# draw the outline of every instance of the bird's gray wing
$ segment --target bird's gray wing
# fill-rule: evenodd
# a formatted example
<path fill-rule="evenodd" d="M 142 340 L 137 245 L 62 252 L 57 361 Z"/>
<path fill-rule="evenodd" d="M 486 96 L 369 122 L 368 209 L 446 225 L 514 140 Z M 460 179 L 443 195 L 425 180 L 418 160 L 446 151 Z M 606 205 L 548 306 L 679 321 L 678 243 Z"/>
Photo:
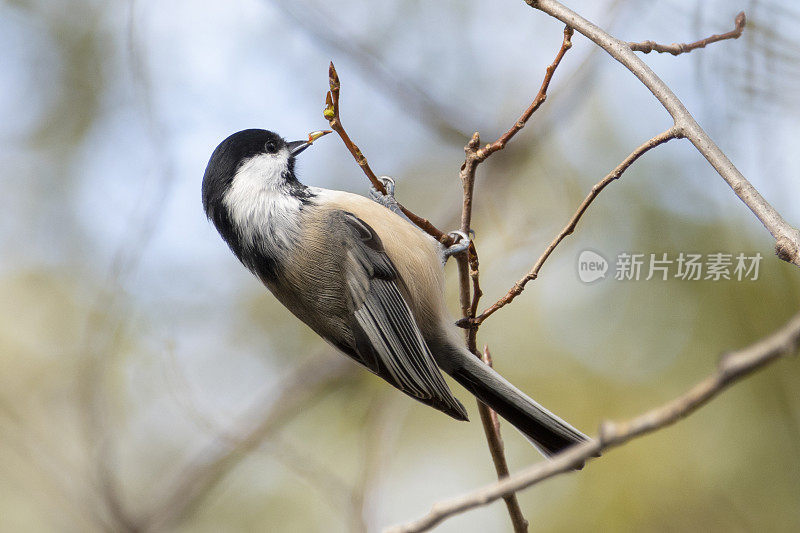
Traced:
<path fill-rule="evenodd" d="M 340 216 L 353 238 L 349 239 L 345 247 L 349 264 L 345 271 L 348 296 L 353 310 L 354 322 L 351 326 L 356 345 L 355 349 L 362 362 L 390 383 L 407 394 L 456 418 L 466 420 L 467 414 L 462 404 L 453 396 L 440 371 L 400 290 L 402 283 L 394 266 L 386 253 L 379 237 L 369 225 L 351 213 L 341 212 Z"/>

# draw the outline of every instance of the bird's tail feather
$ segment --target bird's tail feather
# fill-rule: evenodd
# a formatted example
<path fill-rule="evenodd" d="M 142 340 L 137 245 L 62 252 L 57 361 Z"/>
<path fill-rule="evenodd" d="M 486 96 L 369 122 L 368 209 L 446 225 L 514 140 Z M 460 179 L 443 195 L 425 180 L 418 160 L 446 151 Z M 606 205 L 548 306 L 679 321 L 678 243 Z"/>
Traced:
<path fill-rule="evenodd" d="M 472 355 L 465 354 L 459 367 L 451 372 L 452 377 L 473 394 L 483 403 L 490 407 L 520 431 L 546 456 L 551 456 L 572 445 L 589 440 L 588 437 L 531 399 L 490 367 Z"/>

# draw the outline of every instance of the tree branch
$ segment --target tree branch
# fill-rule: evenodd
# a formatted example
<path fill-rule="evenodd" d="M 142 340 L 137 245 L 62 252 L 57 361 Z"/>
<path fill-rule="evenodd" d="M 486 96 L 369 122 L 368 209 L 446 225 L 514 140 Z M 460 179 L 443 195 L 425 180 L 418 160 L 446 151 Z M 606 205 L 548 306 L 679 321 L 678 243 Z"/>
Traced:
<path fill-rule="evenodd" d="M 545 262 L 556 248 L 567 236 L 572 234 L 578 223 L 593 201 L 605 187 L 613 181 L 619 179 L 624 172 L 640 157 L 648 151 L 677 137 L 679 132 L 674 128 L 670 129 L 652 138 L 638 147 L 621 163 L 594 186 L 573 215 L 567 224 L 548 246 L 529 272 L 525 276 L 515 283 L 508 293 L 472 320 L 471 324 L 478 325 L 501 308 L 513 301 L 524 289 L 528 282 L 536 279 L 540 270 Z"/>
<path fill-rule="evenodd" d="M 796 352 L 800 346 L 800 312 L 784 326 L 767 337 L 743 349 L 725 354 L 720 360 L 716 371 L 681 396 L 663 405 L 625 422 L 604 422 L 600 427 L 598 438 L 573 447 L 555 456 L 551 460 L 535 464 L 510 477 L 467 494 L 434 504 L 429 513 L 418 520 L 388 529 L 388 533 L 414 533 L 428 530 L 450 517 L 480 506 L 486 505 L 504 496 L 529 487 L 557 475 L 570 472 L 579 464 L 591 460 L 603 451 L 619 446 L 635 438 L 668 426 L 688 416 L 714 398 L 729 386 L 782 357 Z"/>
<path fill-rule="evenodd" d="M 653 41 L 633 42 L 627 43 L 631 50 L 635 52 L 642 52 L 646 54 L 654 51 L 660 53 L 669 53 L 675 56 L 692 51 L 699 48 L 703 48 L 709 44 L 724 40 L 733 39 L 738 39 L 743 33 L 746 23 L 745 12 L 739 12 L 735 19 L 735 26 L 733 30 L 722 34 L 715 34 L 703 39 L 690 43 L 674 43 L 670 45 L 659 44 Z"/>
<path fill-rule="evenodd" d="M 575 31 L 569 26 L 565 26 L 563 33 L 564 35 L 561 47 L 552 63 L 546 69 L 546 73 L 539 91 L 530 106 L 524 111 L 522 115 L 509 130 L 498 138 L 495 142 L 488 145 L 478 152 L 477 156 L 482 161 L 495 152 L 504 148 L 509 141 L 522 129 L 533 114 L 544 102 L 547 97 L 547 92 L 554 73 L 566 53 L 572 46 L 571 38 Z"/>
<path fill-rule="evenodd" d="M 504 148 L 509 141 L 522 129 L 533 114 L 545 101 L 548 89 L 554 73 L 571 44 L 572 29 L 565 26 L 562 44 L 552 64 L 548 66 L 540 89 L 533 101 L 511 128 L 494 142 L 480 149 L 480 136 L 476 131 L 465 148 L 465 160 L 460 170 L 463 192 L 461 231 L 468 235 L 471 230 L 474 186 L 478 166 L 494 153 Z M 459 272 L 462 320 L 468 323 L 474 319 L 482 293 L 479 281 L 479 261 L 475 246 L 472 242 L 466 252 L 457 256 Z M 508 465 L 505 456 L 499 422 L 495 413 L 486 405 L 478 401 L 478 408 L 489 448 L 498 478 L 503 479 L 509 475 Z M 503 497 L 506 503 L 514 531 L 518 533 L 527 532 L 528 523 L 523 515 L 515 494 L 508 494 Z M 480 357 L 477 350 L 477 339 L 478 325 L 474 324 L 465 333 L 467 347 L 476 357 Z M 490 364 L 491 355 L 485 350 L 483 359 Z M 470 290 L 470 282 L 472 286 L 472 294 Z"/>
<path fill-rule="evenodd" d="M 387 192 L 383 184 L 372 171 L 366 158 L 356 144 L 352 141 L 341 123 L 339 106 L 340 81 L 332 61 L 329 66 L 329 83 L 330 89 L 326 96 L 326 105 L 323 115 L 329 122 L 331 129 L 337 132 L 344 143 L 375 189 L 386 196 Z M 434 226 L 430 221 L 415 214 L 397 202 L 398 207 L 406 217 L 423 230 L 445 245 L 453 244 L 453 239 Z"/>
<path fill-rule="evenodd" d="M 776 253 L 780 259 L 800 266 L 800 231 L 787 223 L 777 210 L 767 202 L 757 190 L 741 173 L 701 127 L 673 92 L 630 47 L 627 43 L 616 38 L 555 0 L 524 0 L 528 5 L 545 13 L 572 27 L 602 48 L 634 74 L 653 94 L 673 118 L 680 137 L 686 137 L 707 160 L 741 200 L 753 213 L 776 240 Z"/>
<path fill-rule="evenodd" d="M 457 256 L 460 286 L 460 300 L 463 318 L 468 320 L 473 317 L 481 295 L 479 285 L 478 258 L 474 243 L 471 243 L 466 253 Z M 477 405 L 489 449 L 498 479 L 503 479 L 510 476 L 499 426 L 494 413 L 488 406 L 477 400 Z M 463 190 L 462 221 L 461 230 L 467 235 L 471 228 L 472 196 L 474 189 L 475 171 L 479 163 L 475 158 L 479 150 L 479 135 L 477 131 L 465 148 L 466 159 L 461 171 Z M 527 532 L 528 523 L 522 514 L 521 508 L 515 494 L 511 493 L 503 496 L 515 533 Z M 467 349 L 477 357 L 477 326 L 465 331 Z M 470 286 L 471 280 L 475 290 L 471 297 Z"/>
<path fill-rule="evenodd" d="M 495 411 L 478 401 L 481 421 L 499 481 L 508 478 L 510 473 L 505 453 L 504 444 L 501 433 L 499 418 Z M 524 533 L 528 531 L 529 524 L 522 512 L 518 499 L 514 493 L 510 493 L 503 496 L 512 525 L 515 533 Z M 493 366 L 491 355 L 487 346 L 485 346 L 482 359 L 489 367 Z"/>

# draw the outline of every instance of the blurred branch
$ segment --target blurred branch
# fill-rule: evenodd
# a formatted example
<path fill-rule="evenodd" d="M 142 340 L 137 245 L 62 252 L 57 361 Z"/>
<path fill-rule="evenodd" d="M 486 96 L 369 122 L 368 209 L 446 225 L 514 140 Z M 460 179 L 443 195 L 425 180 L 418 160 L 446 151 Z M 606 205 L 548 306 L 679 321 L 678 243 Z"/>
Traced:
<path fill-rule="evenodd" d="M 85 360 L 78 381 L 81 422 L 81 427 L 93 470 L 90 474 L 114 529 L 120 531 L 133 531 L 138 529 L 137 518 L 126 507 L 115 458 L 115 444 L 110 430 L 113 426 L 108 412 L 109 400 L 106 372 L 117 354 L 113 348 L 123 335 L 127 325 L 123 305 L 119 298 L 120 289 L 127 277 L 141 265 L 143 253 L 162 221 L 164 212 L 175 182 L 175 174 L 168 151 L 162 149 L 166 143 L 166 132 L 158 120 L 152 93 L 152 84 L 137 44 L 135 22 L 136 2 L 130 2 L 126 23 L 126 57 L 137 99 L 151 144 L 156 166 L 152 187 L 142 187 L 125 230 L 125 235 L 114 252 L 104 285 L 97 295 L 87 315 L 85 330 L 77 352 Z M 148 199 L 148 190 L 155 191 Z"/>
<path fill-rule="evenodd" d="M 7 424 L 0 421 L 0 444 L 5 443 L 4 450 L 18 456 L 17 462 L 22 465 L 29 465 L 29 470 L 16 481 L 12 472 L 3 470 L 2 477 L 19 491 L 24 491 L 26 484 L 39 483 L 29 489 L 44 497 L 50 509 L 46 514 L 53 518 L 53 528 L 63 528 L 65 519 L 69 516 L 71 526 L 79 525 L 82 530 L 113 530 L 114 526 L 102 507 L 96 504 L 104 498 L 96 486 L 87 482 L 80 474 L 79 470 L 69 458 L 54 447 L 48 445 L 49 436 L 23 424 L 24 417 L 0 404 L 0 410 L 9 415 Z"/>
<path fill-rule="evenodd" d="M 465 160 L 460 169 L 460 177 L 463 189 L 463 200 L 460 230 L 465 234 L 470 234 L 473 205 L 473 197 L 477 167 L 494 153 L 503 149 L 510 140 L 522 129 L 534 113 L 546 99 L 548 89 L 554 73 L 567 51 L 571 48 L 571 38 L 573 31 L 568 25 L 564 30 L 562 44 L 553 62 L 547 67 L 543 81 L 538 93 L 531 104 L 509 130 L 492 143 L 481 148 L 479 132 L 475 132 L 465 148 Z M 459 272 L 462 321 L 473 321 L 482 294 L 479 281 L 479 261 L 475 244 L 471 242 L 466 251 L 457 256 Z M 502 479 L 508 477 L 509 472 L 498 421 L 494 412 L 479 400 L 477 404 L 489 448 L 498 478 Z M 528 523 L 522 514 L 517 498 L 513 493 L 503 495 L 515 533 L 527 532 Z M 477 340 L 478 324 L 474 324 L 465 333 L 467 347 L 476 357 L 480 357 L 477 350 Z M 491 363 L 491 356 L 486 348 L 484 354 L 484 362 Z"/>
<path fill-rule="evenodd" d="M 672 117 L 679 136 L 687 138 L 729 185 L 740 199 L 762 223 L 776 241 L 775 250 L 779 258 L 800 267 L 800 231 L 788 224 L 780 214 L 756 189 L 741 173 L 701 127 L 673 92 L 630 47 L 626 42 L 619 40 L 555 0 L 523 0 L 531 7 L 539 10 L 574 28 L 602 48 L 634 74 L 653 94 Z"/>
<path fill-rule="evenodd" d="M 674 43 L 670 45 L 659 44 L 653 41 L 633 42 L 627 43 L 631 50 L 635 52 L 642 52 L 646 54 L 654 51 L 660 53 L 669 53 L 675 56 L 685 53 L 688 53 L 696 49 L 705 47 L 709 44 L 728 39 L 738 39 L 742 34 L 745 28 L 746 22 L 746 17 L 744 12 L 739 12 L 735 19 L 735 26 L 733 30 L 722 34 L 715 34 L 692 43 Z"/>
<path fill-rule="evenodd" d="M 224 476 L 271 434 L 291 420 L 312 402 L 321 398 L 328 389 L 352 376 L 355 368 L 352 363 L 341 358 L 324 358 L 300 367 L 284 380 L 284 387 L 271 403 L 271 408 L 265 409 L 261 404 L 254 410 L 258 413 L 248 425 L 240 431 L 235 445 L 230 445 L 231 436 L 227 435 L 185 464 L 170 486 L 154 499 L 155 509 L 142 522 L 142 530 L 162 530 L 174 526 L 195 509 Z"/>
<path fill-rule="evenodd" d="M 366 80 L 381 89 L 383 93 L 394 95 L 389 100 L 399 107 L 402 111 L 439 134 L 445 140 L 451 143 L 462 143 L 470 134 L 457 124 L 461 118 L 454 110 L 450 110 L 445 103 L 438 101 L 407 75 L 397 73 L 397 69 L 385 66 L 365 44 L 361 43 L 352 35 L 343 35 L 335 30 L 336 25 L 329 14 L 320 12 L 309 3 L 296 0 L 270 0 L 276 7 L 300 29 L 323 44 L 325 53 L 329 54 L 332 50 L 348 58 L 364 72 Z"/>
<path fill-rule="evenodd" d="M 367 532 L 362 516 L 362 509 L 356 495 L 356 488 L 350 483 L 331 470 L 311 453 L 300 450 L 296 443 L 287 442 L 275 437 L 270 444 L 268 452 L 303 480 L 318 493 L 321 498 L 329 503 L 331 509 L 348 524 L 353 532 Z"/>
<path fill-rule="evenodd" d="M 265 438 L 266 444 L 262 449 L 265 454 L 275 458 L 316 491 L 345 522 L 354 531 L 367 531 L 362 517 L 363 513 L 364 491 L 368 489 L 364 483 L 353 484 L 340 476 L 312 454 L 304 451 L 301 444 L 283 439 L 278 435 L 271 434 Z M 230 448 L 238 447 L 242 439 L 241 434 L 218 422 L 199 409 L 189 397 L 190 391 L 183 372 L 177 368 L 176 358 L 172 356 L 168 358 L 171 365 L 171 374 L 175 383 L 173 389 L 175 403 L 181 406 L 184 412 L 198 427 L 212 435 L 221 443 Z M 385 402 L 379 401 L 371 404 L 370 412 L 377 412 L 378 416 L 370 417 L 369 430 L 375 430 L 376 425 L 385 421 L 386 415 Z M 365 455 L 380 453 L 383 441 L 373 437 L 376 431 L 369 431 L 369 435 L 364 438 L 366 446 Z M 313 360 L 331 356 L 329 348 L 323 348 L 309 359 Z M 263 402 L 257 402 L 256 417 L 261 415 Z M 371 461 L 363 461 L 365 473 L 368 468 L 372 471 Z M 271 390 L 266 394 L 266 398 L 272 398 L 275 390 Z M 176 388 L 182 389 L 182 394 L 178 394 Z M 349 508 L 347 513 L 342 511 Z"/>
<path fill-rule="evenodd" d="M 329 502 L 331 507 L 339 517 L 349 522 L 350 530 L 354 532 L 366 532 L 370 530 L 366 516 L 369 497 L 375 493 L 375 486 L 379 480 L 378 475 L 383 467 L 388 464 L 388 456 L 392 456 L 390 448 L 395 442 L 404 417 L 403 411 L 407 409 L 407 404 L 392 401 L 397 396 L 382 394 L 376 401 L 370 403 L 361 444 L 360 460 L 361 469 L 354 483 L 344 479 L 310 453 L 303 452 L 297 443 L 284 441 L 279 438 L 272 438 L 268 452 L 306 481 L 321 497 Z"/>
<path fill-rule="evenodd" d="M 800 312 L 783 327 L 761 340 L 743 349 L 725 354 L 721 358 L 716 371 L 677 398 L 628 421 L 620 422 L 604 422 L 600 427 L 598 437 L 559 453 L 550 460 L 533 465 L 508 478 L 461 496 L 434 504 L 428 514 L 418 520 L 388 529 L 389 533 L 414 533 L 428 530 L 448 518 L 474 508 L 486 505 L 504 496 L 529 487 L 557 475 L 570 472 L 577 466 L 598 456 L 601 452 L 621 445 L 633 439 L 666 427 L 690 415 L 728 387 L 749 375 L 784 356 L 794 354 L 800 346 Z"/>
<path fill-rule="evenodd" d="M 340 81 L 332 61 L 329 66 L 329 83 L 330 89 L 326 96 L 326 106 L 322 115 L 329 121 L 331 129 L 337 132 L 344 143 L 375 189 L 386 196 L 387 192 L 383 184 L 372 171 L 366 158 L 356 144 L 352 141 L 341 123 L 339 103 Z M 405 216 L 424 231 L 442 243 L 448 245 L 453 242 L 452 238 L 437 228 L 429 221 L 415 214 L 397 202 L 397 206 Z"/>
<path fill-rule="evenodd" d="M 567 224 L 548 246 L 529 272 L 525 276 L 515 283 L 508 293 L 472 320 L 460 322 L 460 325 L 479 325 L 490 316 L 510 302 L 523 291 L 528 282 L 536 279 L 540 270 L 544 263 L 550 256 L 557 246 L 568 236 L 572 234 L 581 218 L 595 199 L 605 187 L 613 181 L 619 179 L 626 170 L 640 157 L 648 151 L 678 137 L 678 132 L 674 127 L 652 138 L 638 147 L 623 161 L 600 181 L 594 185 L 587 196 L 580 205 Z"/>

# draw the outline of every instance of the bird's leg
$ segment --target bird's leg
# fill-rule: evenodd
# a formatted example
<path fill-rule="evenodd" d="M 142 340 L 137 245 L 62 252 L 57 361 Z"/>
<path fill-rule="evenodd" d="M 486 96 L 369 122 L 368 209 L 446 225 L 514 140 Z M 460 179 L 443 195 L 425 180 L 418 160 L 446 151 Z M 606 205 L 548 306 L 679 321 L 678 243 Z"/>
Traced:
<path fill-rule="evenodd" d="M 452 256 L 463 252 L 467 250 L 471 242 L 470 237 L 462 231 L 456 230 L 447 234 L 455 239 L 455 243 L 451 245 L 443 250 L 443 262 L 445 262 Z M 474 234 L 474 232 L 470 229 L 470 233 Z"/>
<path fill-rule="evenodd" d="M 374 187 L 370 187 L 369 194 L 372 200 L 400 215 L 404 216 L 398 205 L 394 195 L 395 189 L 395 183 L 394 179 L 388 176 L 380 176 L 379 179 L 386 190 L 386 194 L 383 194 Z M 470 237 L 462 231 L 456 230 L 448 233 L 448 235 L 454 238 L 454 243 L 448 247 L 443 249 L 443 263 L 452 256 L 463 252 L 467 250 L 471 241 Z M 474 235 L 474 231 L 470 229 L 470 233 Z"/>
<path fill-rule="evenodd" d="M 375 187 L 371 187 L 369 192 L 371 199 L 396 213 L 400 214 L 401 212 L 397 202 L 394 197 L 395 185 L 394 179 L 388 176 L 381 176 L 378 178 L 382 183 L 386 190 L 386 194 L 380 193 Z"/>

